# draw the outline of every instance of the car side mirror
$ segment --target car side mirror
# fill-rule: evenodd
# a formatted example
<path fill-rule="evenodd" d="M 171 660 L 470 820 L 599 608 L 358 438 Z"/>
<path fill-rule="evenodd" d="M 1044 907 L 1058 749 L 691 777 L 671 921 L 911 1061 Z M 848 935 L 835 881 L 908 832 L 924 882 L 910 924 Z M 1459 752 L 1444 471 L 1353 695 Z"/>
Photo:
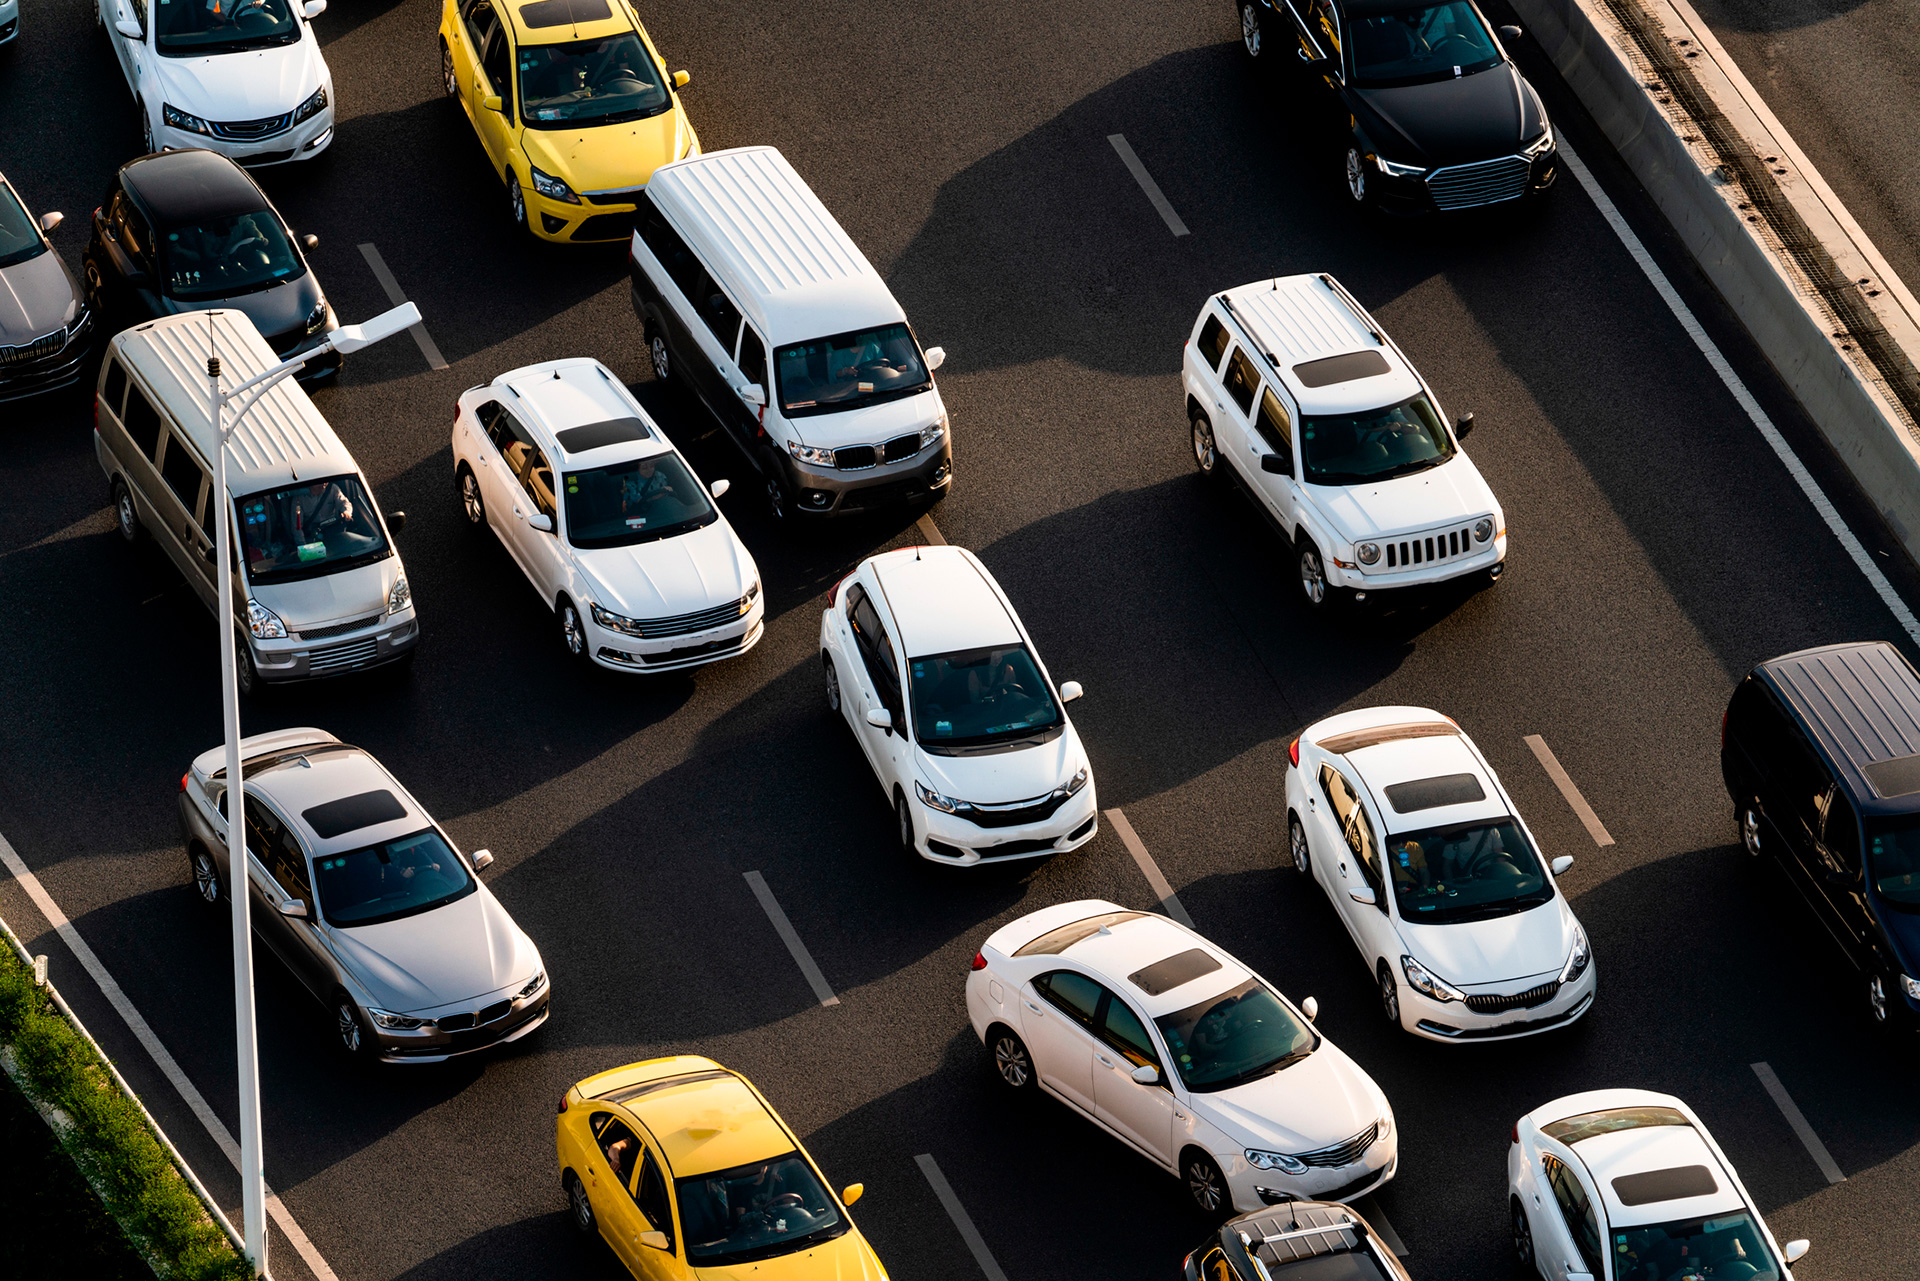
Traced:
<path fill-rule="evenodd" d="M 310 250 L 316 249 L 320 243 L 317 234 L 308 233 L 302 235 L 300 238 L 301 243 L 305 249 Z"/>
<path fill-rule="evenodd" d="M 385 514 L 385 520 L 391 534 L 397 534 L 403 529 L 407 519 L 405 510 L 396 510 Z"/>
<path fill-rule="evenodd" d="M 1317 999 L 1309 995 L 1301 1002 L 1301 1010 L 1309 1022 L 1316 1021 L 1319 1010 Z"/>
<path fill-rule="evenodd" d="M 1349 895 L 1352 900 L 1363 905 L 1373 905 L 1377 902 L 1374 890 L 1368 886 L 1359 886 L 1349 890 Z"/>
<path fill-rule="evenodd" d="M 1463 440 L 1471 434 L 1474 426 L 1474 415 L 1471 411 L 1459 416 L 1455 422 L 1455 435 L 1458 440 Z"/>
<path fill-rule="evenodd" d="M 709 487 L 712 497 L 717 500 L 726 494 L 730 488 L 730 479 L 722 478 L 713 482 Z"/>
<path fill-rule="evenodd" d="M 52 233 L 64 220 L 64 215 L 56 211 L 51 211 L 42 215 L 39 221 L 39 227 L 43 233 Z"/>
<path fill-rule="evenodd" d="M 893 723 L 892 715 L 889 709 L 882 707 L 868 708 L 865 714 L 865 719 L 869 725 L 891 731 Z"/>
<path fill-rule="evenodd" d="M 306 919 L 308 915 L 307 907 L 303 900 L 291 899 L 280 903 L 278 910 L 282 916 L 295 919 Z"/>
<path fill-rule="evenodd" d="M 1059 695 L 1062 703 L 1074 701 L 1083 696 L 1084 690 L 1080 683 L 1076 681 L 1068 681 L 1061 684 L 1059 688 Z"/>
<path fill-rule="evenodd" d="M 303 16 L 309 20 L 316 18 L 326 11 L 328 4 L 328 0 L 307 0 L 302 9 Z"/>
<path fill-rule="evenodd" d="M 472 858 L 473 865 L 476 871 L 484 870 L 492 864 L 494 859 L 489 850 L 482 849 L 474 852 Z"/>
<path fill-rule="evenodd" d="M 1291 476 L 1293 471 L 1291 458 L 1281 454 L 1264 454 L 1260 461 L 1261 470 L 1266 473 L 1271 474 Z"/>
<path fill-rule="evenodd" d="M 1159 1084 L 1160 1076 L 1158 1068 L 1150 1064 L 1136 1067 L 1131 1072 L 1131 1078 L 1135 1083 L 1145 1086 L 1151 1086 Z"/>
<path fill-rule="evenodd" d="M 1795 1239 L 1785 1244 L 1783 1251 L 1783 1256 L 1786 1263 L 1791 1264 L 1803 1257 L 1809 1252 L 1811 1243 L 1806 1239 Z"/>
<path fill-rule="evenodd" d="M 1560 877 L 1574 865 L 1574 857 L 1563 855 L 1552 859 L 1550 866 L 1551 872 L 1554 877 Z"/>
<path fill-rule="evenodd" d="M 938 370 L 944 363 L 946 355 L 943 347 L 935 346 L 925 350 L 924 354 L 926 367 L 930 373 Z"/>
<path fill-rule="evenodd" d="M 1513 24 L 1506 24 L 1497 28 L 1499 34 L 1504 40 L 1518 42 L 1524 35 L 1522 28 Z"/>
<path fill-rule="evenodd" d="M 216 545 L 210 541 L 201 550 L 201 555 L 206 562 L 211 565 L 217 563 L 217 552 Z"/>
<path fill-rule="evenodd" d="M 683 70 L 677 70 L 672 75 L 672 81 L 675 89 L 683 89 L 690 83 L 691 77 L 690 72 Z"/>
<path fill-rule="evenodd" d="M 482 100 L 481 104 L 484 109 L 504 113 L 503 99 L 498 94 L 488 94 Z"/>
<path fill-rule="evenodd" d="M 864 1183 L 853 1183 L 842 1189 L 840 1196 L 842 1204 L 849 1207 L 858 1201 L 864 1195 Z"/>
<path fill-rule="evenodd" d="M 666 1251 L 671 1248 L 669 1240 L 665 1232 L 657 1230 L 648 1230 L 640 1233 L 637 1239 L 641 1245 L 658 1250 Z"/>
<path fill-rule="evenodd" d="M 536 512 L 526 517 L 529 527 L 544 532 L 553 532 L 553 522 L 551 518 L 543 513 Z"/>
<path fill-rule="evenodd" d="M 115 29 L 120 35 L 129 40 L 138 41 L 142 40 L 144 36 L 143 30 L 137 22 L 128 18 L 120 18 L 115 23 Z"/>
<path fill-rule="evenodd" d="M 763 388 L 756 384 L 744 384 L 736 389 L 736 393 L 743 402 L 749 405 L 757 407 L 764 407 L 767 402 L 766 394 Z"/>

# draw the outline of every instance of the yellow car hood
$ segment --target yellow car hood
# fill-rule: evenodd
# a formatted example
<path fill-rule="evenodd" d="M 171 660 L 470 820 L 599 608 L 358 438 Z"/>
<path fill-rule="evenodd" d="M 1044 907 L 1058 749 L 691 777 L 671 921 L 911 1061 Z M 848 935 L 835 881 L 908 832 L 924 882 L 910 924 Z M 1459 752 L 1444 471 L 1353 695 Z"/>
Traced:
<path fill-rule="evenodd" d="M 840 1237 L 811 1249 L 747 1264 L 713 1268 L 695 1268 L 695 1274 L 702 1281 L 887 1281 L 887 1273 L 856 1227 Z"/>
<path fill-rule="evenodd" d="M 578 130 L 523 129 L 521 143 L 532 164 L 567 183 L 577 192 L 625 189 L 647 183 L 655 167 L 678 158 L 691 136 L 679 107 L 644 119 Z"/>

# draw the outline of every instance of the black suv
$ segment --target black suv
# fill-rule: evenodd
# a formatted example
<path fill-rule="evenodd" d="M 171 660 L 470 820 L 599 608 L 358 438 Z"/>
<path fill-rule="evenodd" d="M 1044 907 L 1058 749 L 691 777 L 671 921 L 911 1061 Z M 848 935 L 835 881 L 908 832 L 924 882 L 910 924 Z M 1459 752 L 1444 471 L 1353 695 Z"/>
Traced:
<path fill-rule="evenodd" d="M 1329 1202 L 1296 1201 L 1248 1213 L 1228 1221 L 1184 1260 L 1185 1281 L 1332 1281 L 1411 1281 L 1393 1253 L 1358 1212 L 1345 1205 Z"/>
<path fill-rule="evenodd" d="M 1347 133 L 1343 164 L 1348 193 L 1361 206 L 1408 213 L 1458 210 L 1504 203 L 1546 190 L 1556 178 L 1555 136 L 1539 96 L 1510 60 L 1493 30 L 1472 0 L 1236 0 L 1244 48 L 1257 64 L 1293 64 L 1321 92 L 1333 127 Z M 1521 35 L 1517 26 L 1500 29 L 1511 40 Z"/>
<path fill-rule="evenodd" d="M 1746 851 L 1778 861 L 1811 910 L 1861 973 L 1861 991 L 1876 1022 L 1911 1025 L 1920 1009 L 1920 921 L 1920 673 L 1890 644 L 1873 642 L 1836 645 L 1793 653 L 1760 664 L 1735 688 L 1722 724 L 1722 769 Z"/>

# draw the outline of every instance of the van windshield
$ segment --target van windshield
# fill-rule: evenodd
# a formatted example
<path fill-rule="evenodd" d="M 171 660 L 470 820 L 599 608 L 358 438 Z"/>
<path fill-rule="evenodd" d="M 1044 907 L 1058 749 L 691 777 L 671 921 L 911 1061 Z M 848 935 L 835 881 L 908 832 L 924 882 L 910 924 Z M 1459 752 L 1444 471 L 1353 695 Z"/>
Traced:
<path fill-rule="evenodd" d="M 1306 482 L 1324 485 L 1347 485 L 1381 481 L 1422 471 L 1449 461 L 1456 453 L 1451 437 L 1427 397 L 1421 393 L 1402 403 L 1356 414 L 1313 416 L 1302 419 L 1302 449 Z"/>
<path fill-rule="evenodd" d="M 1902 911 L 1920 913 L 1920 826 L 1910 818 L 1902 822 L 1868 822 L 1869 876 L 1881 902 Z"/>
<path fill-rule="evenodd" d="M 253 494 L 236 501 L 238 541 L 246 560 L 248 580 L 256 585 L 318 576 L 374 562 L 391 553 L 385 534 L 359 477 L 347 474 Z"/>
<path fill-rule="evenodd" d="M 904 322 L 778 348 L 776 361 L 782 409 L 790 417 L 824 414 L 888 400 L 931 389 L 932 382 L 912 333 Z"/>

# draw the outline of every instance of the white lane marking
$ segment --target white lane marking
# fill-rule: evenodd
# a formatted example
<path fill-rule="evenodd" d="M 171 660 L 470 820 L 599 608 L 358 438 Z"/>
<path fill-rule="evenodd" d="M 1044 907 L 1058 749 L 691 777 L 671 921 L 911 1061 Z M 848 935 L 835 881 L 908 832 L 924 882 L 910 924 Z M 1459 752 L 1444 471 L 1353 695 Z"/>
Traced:
<path fill-rule="evenodd" d="M 1133 177 L 1175 237 L 1188 236 L 1190 232 L 1173 208 L 1123 135 L 1108 135 L 1108 140 Z"/>
<path fill-rule="evenodd" d="M 1845 1180 L 1844 1175 L 1768 1063 L 1762 1061 L 1749 1065 L 1830 1184 L 1836 1184 Z"/>
<path fill-rule="evenodd" d="M 241 1165 L 238 1143 L 73 925 L 7 841 L 0 834 L 0 865 L 4 865 L 84 968 L 237 1171 Z M 268 1186 L 265 1198 L 269 1214 L 319 1281 L 339 1280 L 275 1192 Z"/>
<path fill-rule="evenodd" d="M 1407 1257 L 1410 1253 L 1404 1242 L 1391 1224 L 1374 1194 L 1370 1193 L 1352 1204 L 1396 1256 Z"/>
<path fill-rule="evenodd" d="M 394 306 L 402 305 L 408 300 L 373 243 L 362 243 L 358 247 L 373 273 Z M 450 367 L 428 334 L 423 321 L 410 327 L 410 332 L 431 368 L 438 370 Z"/>
<path fill-rule="evenodd" d="M 832 1006 L 839 1004 L 839 998 L 834 993 L 769 888 L 759 870 L 742 874 L 773 926 L 812 988 L 821 1005 Z"/>
<path fill-rule="evenodd" d="M 915 521 L 915 528 L 928 545 L 942 546 L 947 545 L 947 541 L 936 526 L 930 514 L 924 514 Z"/>
<path fill-rule="evenodd" d="M 1804 466 L 1687 307 L 1580 158 L 1563 138 L 1558 145 L 1559 153 L 1685 331 L 1769 445 L 1837 540 L 1903 629 L 1916 644 L 1920 644 L 1920 621 L 1903 601 Z"/>
<path fill-rule="evenodd" d="M 926 1179 L 974 1257 L 983 1274 L 991 1281 L 1007 1281 L 1006 1275 L 997 1264 L 976 1226 L 930 1154 L 919 1154 L 915 1159 Z"/>
<path fill-rule="evenodd" d="M 1122 811 L 1117 807 L 1106 810 L 1105 815 L 1140 869 L 1168 915 L 1190 929 L 1196 928 L 1192 919 Z"/>
<path fill-rule="evenodd" d="M 1614 845 L 1613 839 L 1540 735 L 1527 735 L 1524 740 L 1597 845 L 1603 847 Z"/>

